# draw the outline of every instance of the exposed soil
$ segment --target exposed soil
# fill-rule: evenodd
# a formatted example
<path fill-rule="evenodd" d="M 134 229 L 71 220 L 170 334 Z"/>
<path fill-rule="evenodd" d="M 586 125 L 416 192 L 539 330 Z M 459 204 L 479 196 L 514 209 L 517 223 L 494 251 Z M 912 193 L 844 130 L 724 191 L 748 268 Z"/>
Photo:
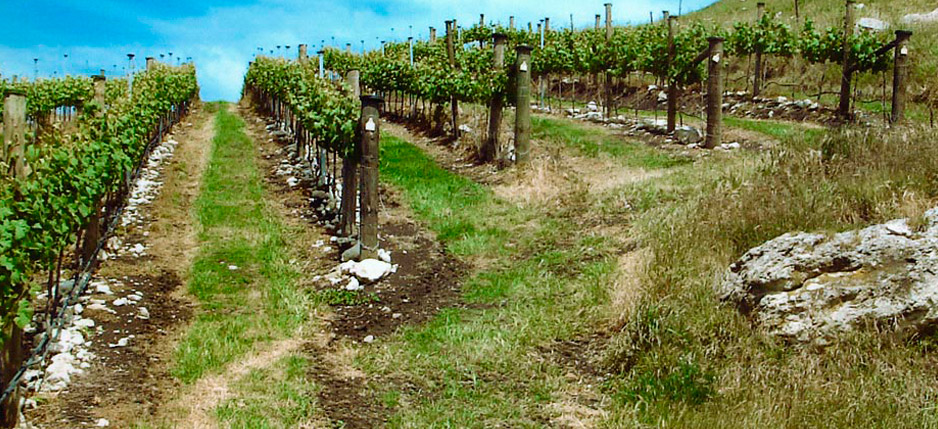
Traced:
<path fill-rule="evenodd" d="M 416 325 L 427 321 L 442 309 L 462 305 L 459 284 L 461 278 L 468 273 L 469 267 L 444 251 L 439 244 L 426 237 L 415 225 L 397 221 L 393 223 L 382 225 L 382 237 L 386 246 L 396 249 L 393 255 L 393 262 L 399 266 L 396 274 L 376 284 L 365 286 L 365 293 L 374 293 L 380 301 L 368 305 L 332 307 L 335 315 L 329 322 L 336 335 L 360 341 L 369 335 L 377 337 L 388 335 L 403 325 Z"/>
<path fill-rule="evenodd" d="M 469 271 L 470 267 L 449 254 L 435 238 L 415 221 L 407 209 L 402 206 L 401 197 L 394 189 L 383 186 L 380 193 L 379 236 L 381 247 L 392 252 L 392 262 L 398 266 L 396 273 L 374 284 L 365 285 L 362 296 L 374 296 L 378 301 L 353 305 L 334 305 L 327 314 L 319 316 L 326 338 L 310 338 L 300 349 L 312 362 L 309 375 L 320 387 L 319 406 L 333 425 L 348 428 L 371 428 L 386 420 L 390 412 L 377 398 L 366 396 L 367 377 L 353 368 L 350 361 L 366 337 L 370 336 L 379 341 L 403 326 L 425 323 L 442 309 L 461 305 L 460 281 Z M 326 274 L 339 264 L 342 248 L 332 243 L 329 231 L 323 227 L 310 201 L 315 189 L 310 180 L 302 180 L 295 186 L 288 186 L 284 176 L 274 173 L 281 161 L 288 158 L 290 141 L 276 137 L 264 128 L 271 123 L 243 105 L 239 112 L 246 118 L 248 134 L 258 142 L 258 157 L 271 196 L 282 203 L 286 216 L 317 231 L 325 243 L 315 261 L 308 261 L 305 272 L 309 288 L 315 290 L 338 289 L 345 284 L 334 285 L 313 280 L 318 275 Z"/>
<path fill-rule="evenodd" d="M 114 313 L 86 308 L 82 316 L 92 318 L 101 329 L 89 337 L 89 351 L 97 357 L 83 375 L 75 376 L 66 390 L 55 394 L 40 394 L 37 409 L 25 411 L 27 421 L 39 427 L 64 428 L 93 424 L 100 418 L 108 419 L 112 426 L 123 427 L 156 414 L 162 404 L 170 400 L 179 385 L 168 372 L 168 365 L 178 333 L 184 328 L 193 311 L 193 304 L 184 298 L 180 290 L 185 281 L 189 264 L 188 253 L 180 251 L 180 245 L 194 247 L 195 239 L 189 211 L 196 197 L 207 152 L 203 146 L 210 143 L 212 128 L 209 114 L 197 106 L 175 127 L 170 137 L 179 142 L 173 157 L 161 166 L 163 187 L 152 204 L 140 206 L 141 221 L 117 229 L 116 235 L 125 243 L 146 243 L 146 255 L 139 257 L 123 252 L 102 262 L 94 277 L 99 280 L 106 279 L 115 295 L 93 294 L 90 299 L 103 299 Z M 111 301 L 135 292 L 144 298 L 136 305 L 114 306 Z M 138 318 L 138 307 L 147 307 L 149 319 Z M 110 347 L 123 338 L 131 338 L 126 347 Z"/>

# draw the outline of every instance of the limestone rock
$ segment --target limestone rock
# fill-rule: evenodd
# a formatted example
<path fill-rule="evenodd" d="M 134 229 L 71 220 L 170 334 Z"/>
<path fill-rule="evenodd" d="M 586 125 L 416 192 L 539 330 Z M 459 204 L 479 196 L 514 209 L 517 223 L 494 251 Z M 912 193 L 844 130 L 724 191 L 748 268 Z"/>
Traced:
<path fill-rule="evenodd" d="M 911 23 L 929 23 L 938 22 L 938 8 L 933 11 L 928 13 L 914 14 L 910 14 L 903 16 L 901 21 L 906 24 Z"/>
<path fill-rule="evenodd" d="M 889 23 L 875 18 L 864 17 L 857 20 L 856 26 L 860 28 L 868 30 L 879 31 L 883 31 L 889 28 Z"/>
<path fill-rule="evenodd" d="M 831 235 L 798 232 L 785 234 L 748 251 L 726 271 L 721 288 L 722 299 L 734 303 L 772 334 L 802 342 L 821 341 L 870 321 L 885 323 L 900 329 L 923 330 L 938 324 L 938 208 L 925 213 L 926 222 L 923 232 L 915 232 L 906 219 L 900 219 L 862 229 Z"/>
<path fill-rule="evenodd" d="M 699 130 L 693 127 L 687 126 L 682 126 L 675 129 L 674 135 L 679 142 L 684 145 L 698 143 L 703 140 L 703 133 Z"/>

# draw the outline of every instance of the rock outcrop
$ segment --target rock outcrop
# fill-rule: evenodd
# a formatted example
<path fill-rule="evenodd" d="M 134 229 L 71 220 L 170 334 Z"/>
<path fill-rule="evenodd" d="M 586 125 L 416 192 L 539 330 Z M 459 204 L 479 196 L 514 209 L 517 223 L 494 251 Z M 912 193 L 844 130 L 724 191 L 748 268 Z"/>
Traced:
<path fill-rule="evenodd" d="M 832 337 L 868 322 L 886 323 L 899 329 L 926 330 L 938 325 L 938 207 L 925 214 L 922 228 L 911 229 L 908 219 L 900 219 L 858 230 L 829 235 L 810 233 L 787 233 L 750 250 L 727 270 L 722 286 L 722 299 L 735 303 L 757 323 L 773 334 L 797 341 L 822 343 Z"/>

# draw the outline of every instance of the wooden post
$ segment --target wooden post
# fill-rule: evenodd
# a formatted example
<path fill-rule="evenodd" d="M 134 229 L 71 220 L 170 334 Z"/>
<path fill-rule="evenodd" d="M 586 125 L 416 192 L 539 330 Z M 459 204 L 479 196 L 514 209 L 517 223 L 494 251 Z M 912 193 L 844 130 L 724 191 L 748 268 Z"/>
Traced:
<path fill-rule="evenodd" d="M 345 237 L 349 237 L 353 236 L 357 233 L 356 214 L 357 208 L 359 160 L 361 159 L 361 146 L 356 145 L 353 153 L 343 159 L 343 164 L 342 171 L 343 179 L 342 183 L 343 187 L 341 199 L 341 213 L 338 228 L 339 234 Z M 352 96 L 359 99 L 361 95 L 360 86 L 360 74 L 359 70 L 350 70 L 347 75 L 347 82 L 352 90 Z"/>
<path fill-rule="evenodd" d="M 521 164 L 527 164 L 530 160 L 530 132 L 531 128 L 530 111 L 530 102 L 531 80 L 530 73 L 531 67 L 530 60 L 532 47 L 525 45 L 519 45 L 516 47 L 517 59 L 515 70 L 516 76 L 516 93 L 515 102 L 516 106 L 515 129 L 515 143 L 516 163 Z"/>
<path fill-rule="evenodd" d="M 302 64 L 304 64 L 308 62 L 308 48 L 307 44 L 300 44 L 298 47 L 298 61 Z"/>
<path fill-rule="evenodd" d="M 723 66 L 723 49 L 724 39 L 720 37 L 713 37 L 708 38 L 709 46 L 708 58 L 707 123 L 706 137 L 704 147 L 710 149 L 714 148 L 722 143 L 722 124 L 723 84 L 722 74 Z"/>
<path fill-rule="evenodd" d="M 4 122 L 4 156 L 7 160 L 12 171 L 6 173 L 12 173 L 13 177 L 21 178 L 26 175 L 26 169 L 24 157 L 25 151 L 26 96 L 25 92 L 17 89 L 12 89 L 7 91 L 4 103 L 3 124 Z"/>
<path fill-rule="evenodd" d="M 905 100 L 907 91 L 908 59 L 908 42 L 912 34 L 912 31 L 896 30 L 896 41 L 894 67 L 891 123 L 898 123 L 904 121 L 904 116 Z"/>
<path fill-rule="evenodd" d="M 360 234 L 361 252 L 361 259 L 376 258 L 379 247 L 378 236 L 378 206 L 379 202 L 378 189 L 379 148 L 380 132 L 380 110 L 383 100 L 376 96 L 361 96 L 362 110 L 360 123 L 361 139 L 361 174 L 362 186 L 361 205 L 362 209 Z"/>
<path fill-rule="evenodd" d="M 485 16 L 484 14 L 480 14 L 480 21 L 479 25 L 481 29 L 481 27 L 485 27 Z M 480 40 L 479 43 L 479 47 L 480 49 L 484 49 L 484 40 Z"/>
<path fill-rule="evenodd" d="M 604 74 L 604 97 L 603 104 L 604 116 L 608 118 L 611 114 L 612 96 L 612 77 L 608 70 Z M 612 19 L 612 3 L 605 3 L 605 40 L 607 45 L 611 44 L 613 34 Z"/>
<path fill-rule="evenodd" d="M 93 99 L 94 103 L 98 105 L 98 109 L 95 115 L 96 117 L 100 117 L 104 116 L 105 110 L 104 112 L 106 101 L 106 78 L 102 70 L 101 74 L 92 77 L 93 81 L 94 98 Z"/>
<path fill-rule="evenodd" d="M 431 44 L 436 42 L 437 36 L 436 30 L 433 26 L 429 27 L 429 41 Z"/>
<path fill-rule="evenodd" d="M 449 63 L 454 72 L 457 71 L 457 66 L 455 58 L 455 42 L 454 40 L 456 28 L 456 21 L 446 21 L 447 28 L 446 33 L 447 47 L 447 51 Z M 459 138 L 458 118 L 458 101 L 454 94 L 451 98 L 452 123 L 453 129 L 453 137 L 457 139 Z"/>
<path fill-rule="evenodd" d="M 763 54 L 762 49 L 757 46 L 754 54 L 755 58 L 753 89 L 753 98 L 760 96 L 762 84 L 762 77 L 763 73 L 762 68 L 763 63 L 762 58 Z M 759 2 L 757 5 L 757 25 L 763 19 L 765 11 L 765 3 Z M 761 44 L 761 40 L 756 42 Z"/>
<path fill-rule="evenodd" d="M 514 16 L 510 16 L 509 19 L 509 29 L 514 30 L 515 28 L 515 18 Z"/>
<path fill-rule="evenodd" d="M 601 16 L 600 14 L 596 14 L 595 17 L 595 21 L 594 30 L 598 32 L 600 30 L 601 20 Z"/>
<path fill-rule="evenodd" d="M 155 67 L 156 61 L 154 57 L 146 57 L 146 71 L 151 71 Z"/>
<path fill-rule="evenodd" d="M 321 80 L 325 77 L 324 60 L 324 50 L 319 50 L 321 51 L 317 51 L 318 61 L 319 70 L 319 74 L 318 75 Z"/>
<path fill-rule="evenodd" d="M 838 111 L 840 118 L 844 120 L 850 120 L 851 114 L 850 96 L 852 75 L 851 66 L 851 45 L 850 40 L 854 34 L 855 20 L 854 16 L 855 4 L 854 0 L 846 0 L 846 7 L 844 25 L 843 57 L 842 64 L 842 76 L 840 97 Z"/>
<path fill-rule="evenodd" d="M 667 75 L 668 93 L 667 102 L 667 133 L 674 132 L 676 125 L 678 89 L 676 79 L 672 76 Z M 678 18 L 675 16 L 668 16 L 667 20 L 668 36 L 668 54 L 667 64 L 668 74 L 670 74 L 671 65 L 674 59 L 675 54 L 674 35 L 674 21 Z"/>
<path fill-rule="evenodd" d="M 3 336 L 5 340 L 0 351 L 0 390 L 6 389 L 23 362 L 24 358 L 23 341 L 23 330 L 12 321 L 7 325 L 3 327 Z M 20 388 L 16 387 L 13 392 L 0 406 L 0 426 L 11 428 L 16 427 L 19 415 Z"/>
<path fill-rule="evenodd" d="M 480 157 L 482 162 L 492 162 L 497 158 L 498 152 L 498 140 L 500 127 L 502 119 L 503 101 L 503 94 L 500 92 L 494 92 L 490 104 L 489 124 L 487 138 L 480 152 Z M 496 75 L 502 74 L 504 67 L 505 45 L 508 39 L 506 35 L 501 33 L 496 33 L 493 37 L 494 52 L 493 59 L 493 69 Z"/>
<path fill-rule="evenodd" d="M 350 43 L 346 43 L 346 53 L 352 53 L 352 44 Z"/>
<path fill-rule="evenodd" d="M 85 228 L 84 240 L 82 246 L 81 259 L 82 263 L 86 263 L 91 260 L 94 253 L 101 238 L 101 221 L 100 217 L 102 206 L 102 201 L 99 197 L 96 201 L 88 220 L 88 224 Z M 98 105 L 97 117 L 102 117 L 104 114 L 104 109 L 106 93 L 106 78 L 103 76 L 93 76 L 94 92 L 94 103 Z"/>
<path fill-rule="evenodd" d="M 547 18 L 547 16 L 544 20 L 544 33 L 546 38 L 546 34 L 548 34 L 550 30 L 550 18 Z"/>

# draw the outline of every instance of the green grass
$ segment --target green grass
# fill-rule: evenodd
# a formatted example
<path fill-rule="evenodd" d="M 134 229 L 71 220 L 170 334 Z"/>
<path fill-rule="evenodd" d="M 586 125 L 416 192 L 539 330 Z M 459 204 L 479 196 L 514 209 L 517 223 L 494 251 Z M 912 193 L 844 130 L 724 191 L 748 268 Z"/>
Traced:
<path fill-rule="evenodd" d="M 933 386 L 935 357 L 920 351 L 934 342 L 932 338 L 916 339 L 864 331 L 848 336 L 823 350 L 784 345 L 756 330 L 735 308 L 719 304 L 716 291 L 724 269 L 748 249 L 789 231 L 842 231 L 898 217 L 915 217 L 938 200 L 938 187 L 931 167 L 938 159 L 931 134 L 926 130 L 883 132 L 871 130 L 842 130 L 812 141 L 809 134 L 787 135 L 777 150 L 758 157 L 713 165 L 697 164 L 684 171 L 684 182 L 700 185 L 687 187 L 672 182 L 680 197 L 653 200 L 638 214 L 634 229 L 642 246 L 652 255 L 640 274 L 646 292 L 638 307 L 613 338 L 604 358 L 606 366 L 618 374 L 604 388 L 615 400 L 605 427 L 661 426 L 678 427 L 935 427 L 938 417 L 929 402 L 938 392 Z"/>
<path fill-rule="evenodd" d="M 216 409 L 217 418 L 231 428 L 295 428 L 308 421 L 313 417 L 316 409 L 316 396 L 319 390 L 308 378 L 308 374 L 311 370 L 309 361 L 305 357 L 297 356 L 289 356 L 276 362 L 269 368 L 253 371 L 233 385 L 233 389 L 239 393 Z"/>
<path fill-rule="evenodd" d="M 789 122 L 765 120 L 755 120 L 733 117 L 724 117 L 724 124 L 727 126 L 757 132 L 770 137 L 781 141 L 790 143 L 794 141 L 819 141 L 822 136 L 826 133 L 826 129 L 807 127 L 793 122 Z"/>
<path fill-rule="evenodd" d="M 687 158 L 675 157 L 650 147 L 640 142 L 626 140 L 621 137 L 616 137 L 604 129 L 564 119 L 558 119 L 536 116 L 532 120 L 532 138 L 548 143 L 556 143 L 576 151 L 579 155 L 588 157 L 609 156 L 622 162 L 623 166 L 649 168 L 647 169 L 667 168 L 691 162 Z"/>
<path fill-rule="evenodd" d="M 200 248 L 191 268 L 188 290 L 198 301 L 199 306 L 191 326 L 177 347 L 172 374 L 185 383 L 192 383 L 207 373 L 215 372 L 252 349 L 257 343 L 289 335 L 304 321 L 307 299 L 294 283 L 299 274 L 287 264 L 289 246 L 286 240 L 284 227 L 264 201 L 265 193 L 260 175 L 252 157 L 255 150 L 253 141 L 244 134 L 242 120 L 220 105 L 210 107 L 217 110 L 211 160 L 204 174 L 200 195 L 196 203 Z"/>
<path fill-rule="evenodd" d="M 549 416 L 543 406 L 561 399 L 557 393 L 570 383 L 557 365 L 537 358 L 538 347 L 585 332 L 597 319 L 608 299 L 606 287 L 614 267 L 609 237 L 577 230 L 577 224 L 564 218 L 573 208 L 543 212 L 516 208 L 495 198 L 488 189 L 442 169 L 417 147 L 397 138 L 386 136 L 382 139 L 381 178 L 399 188 L 416 214 L 450 248 L 495 258 L 485 269 L 470 276 L 463 285 L 464 299 L 482 309 L 445 308 L 426 325 L 407 327 L 361 356 L 359 363 L 370 373 L 394 379 L 396 383 L 373 385 L 377 397 L 396 408 L 389 427 L 534 427 Z M 411 388 L 400 390 L 401 376 Z"/>
<path fill-rule="evenodd" d="M 416 215 L 427 222 L 431 228 L 453 253 L 466 256 L 485 253 L 498 254 L 511 237 L 513 229 L 508 227 L 510 223 L 523 224 L 525 214 L 509 205 L 495 200 L 491 191 L 461 176 L 455 175 L 440 167 L 418 148 L 396 137 L 386 135 L 382 137 L 380 164 L 382 179 L 405 190 L 405 197 Z M 489 212 L 495 217 L 480 217 L 481 211 Z M 511 223 L 499 222 L 494 218 L 511 219 Z"/>

